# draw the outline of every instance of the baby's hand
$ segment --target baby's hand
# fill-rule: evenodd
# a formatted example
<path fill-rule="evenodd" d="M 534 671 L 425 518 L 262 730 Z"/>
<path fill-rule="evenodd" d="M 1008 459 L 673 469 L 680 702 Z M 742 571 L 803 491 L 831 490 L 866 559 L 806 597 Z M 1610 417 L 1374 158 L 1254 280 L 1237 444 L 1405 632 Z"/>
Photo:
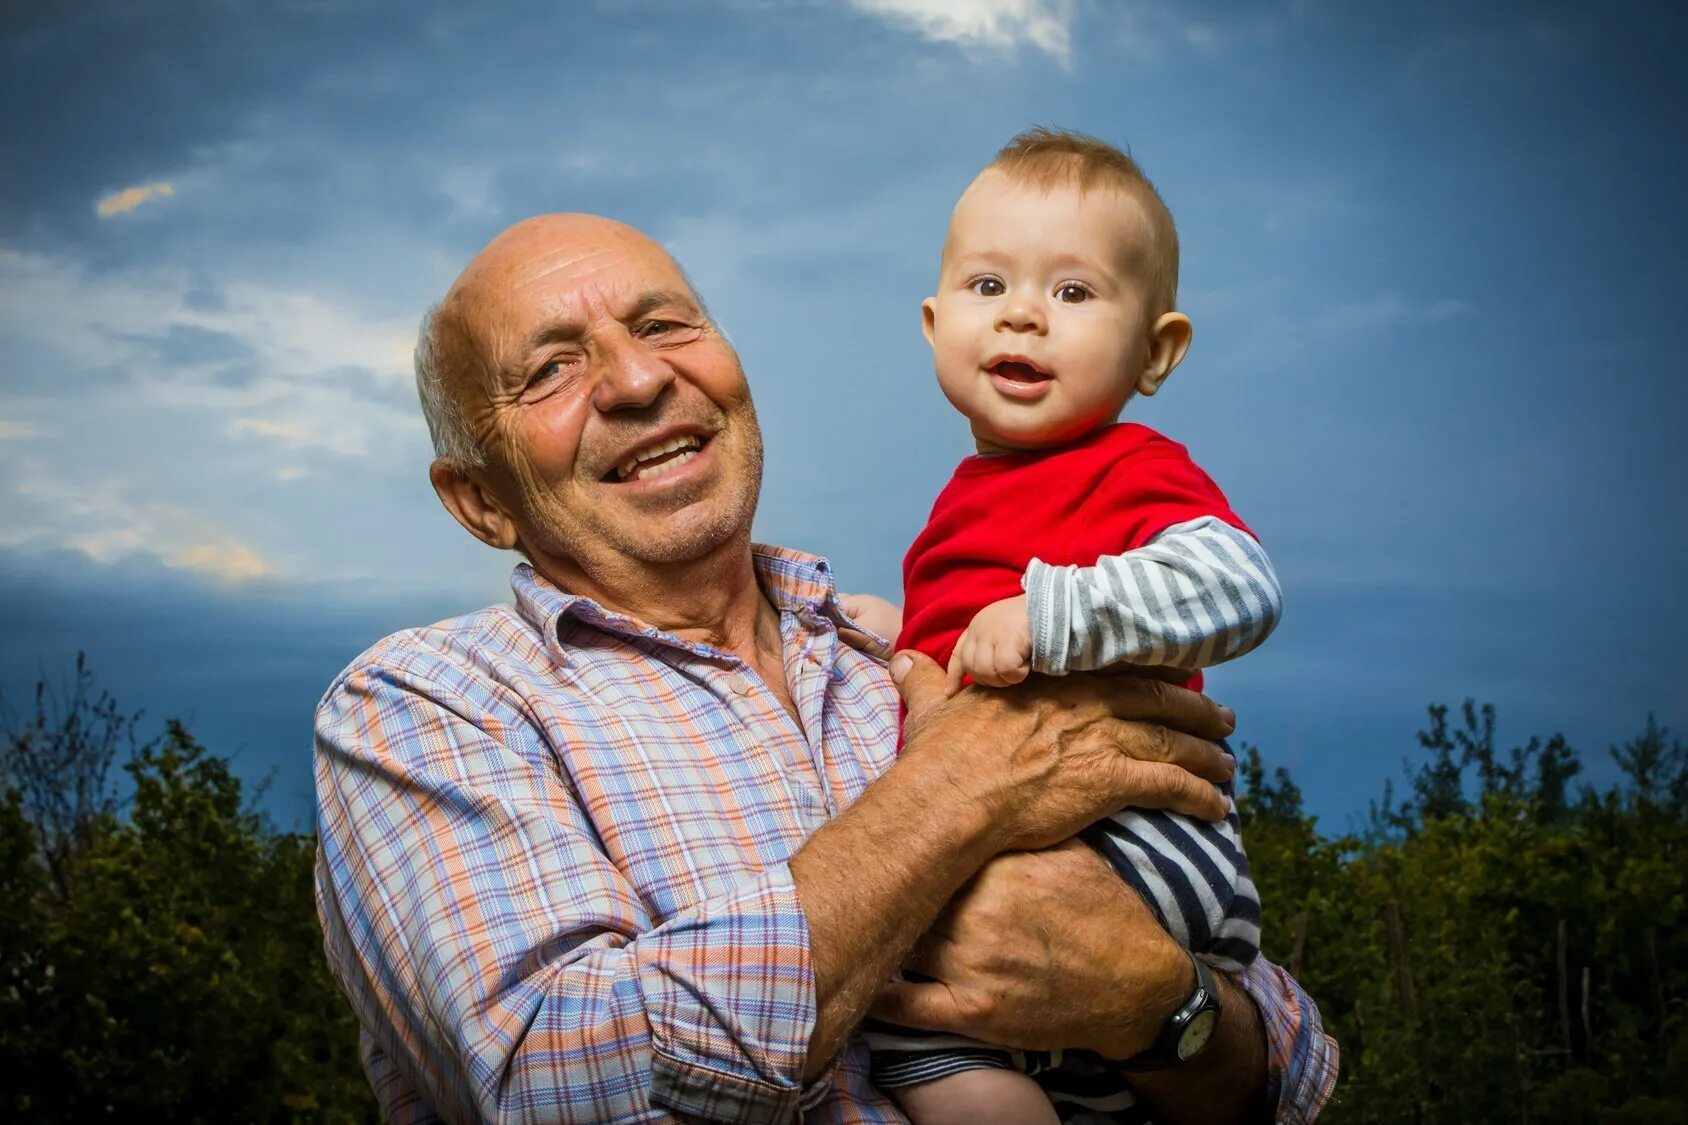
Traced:
<path fill-rule="evenodd" d="M 1022 682 L 1029 675 L 1032 645 L 1027 597 L 1023 595 L 994 602 L 977 613 L 958 641 L 948 666 L 948 694 L 953 695 L 960 690 L 964 676 L 970 675 L 977 682 L 996 687 L 1004 687 Z"/>
<path fill-rule="evenodd" d="M 902 609 L 880 597 L 860 594 L 839 594 L 838 599 L 840 607 L 851 620 L 892 643 L 896 641 L 902 630 Z M 864 651 L 874 650 L 874 655 L 890 655 L 876 652 L 880 646 L 869 643 L 866 635 L 851 630 L 840 632 L 845 640 Z"/>

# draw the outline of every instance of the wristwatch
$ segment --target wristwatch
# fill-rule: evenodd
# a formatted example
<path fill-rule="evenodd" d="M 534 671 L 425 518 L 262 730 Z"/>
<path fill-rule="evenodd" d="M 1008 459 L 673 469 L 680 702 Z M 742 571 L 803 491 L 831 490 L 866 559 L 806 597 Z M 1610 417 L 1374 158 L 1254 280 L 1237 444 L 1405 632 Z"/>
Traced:
<path fill-rule="evenodd" d="M 1198 957 L 1190 955 L 1196 976 L 1196 988 L 1189 998 L 1168 1019 L 1151 1047 L 1118 1064 L 1124 1069 L 1134 1071 L 1165 1069 L 1186 1063 L 1204 1050 L 1218 1025 L 1221 1011 L 1221 1000 L 1210 970 Z"/>

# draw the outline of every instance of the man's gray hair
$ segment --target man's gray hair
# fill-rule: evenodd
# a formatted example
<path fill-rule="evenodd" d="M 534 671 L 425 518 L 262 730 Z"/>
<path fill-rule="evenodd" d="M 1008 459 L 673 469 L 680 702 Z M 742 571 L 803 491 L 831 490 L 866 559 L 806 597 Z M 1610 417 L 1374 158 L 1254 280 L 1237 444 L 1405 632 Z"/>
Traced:
<path fill-rule="evenodd" d="M 419 329 L 413 360 L 419 399 L 432 441 L 436 458 L 453 462 L 466 469 L 484 465 L 484 454 L 469 427 L 460 398 L 449 384 L 450 372 L 447 368 L 447 351 L 441 340 L 443 302 L 433 306 L 424 314 Z"/>
<path fill-rule="evenodd" d="M 436 458 L 452 462 L 463 468 L 478 468 L 485 464 L 485 455 L 471 431 L 459 397 L 449 385 L 451 373 L 448 369 L 448 349 L 441 338 L 445 327 L 443 319 L 451 314 L 444 311 L 444 301 L 429 308 L 420 323 L 413 361 L 419 399 L 432 441 Z M 703 315 L 731 346 L 731 340 L 712 316 L 701 294 L 684 268 L 674 262 Z"/>

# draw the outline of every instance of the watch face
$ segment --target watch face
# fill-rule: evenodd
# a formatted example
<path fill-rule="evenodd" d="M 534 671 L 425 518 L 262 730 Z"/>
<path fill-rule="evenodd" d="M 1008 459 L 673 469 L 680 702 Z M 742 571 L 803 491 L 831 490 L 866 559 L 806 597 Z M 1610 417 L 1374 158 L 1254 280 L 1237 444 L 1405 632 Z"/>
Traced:
<path fill-rule="evenodd" d="M 1177 1053 L 1181 1061 L 1188 1060 L 1201 1052 L 1206 1045 L 1217 1025 L 1219 1013 L 1212 1010 L 1205 1010 L 1194 1016 L 1186 1027 L 1178 1042 Z"/>

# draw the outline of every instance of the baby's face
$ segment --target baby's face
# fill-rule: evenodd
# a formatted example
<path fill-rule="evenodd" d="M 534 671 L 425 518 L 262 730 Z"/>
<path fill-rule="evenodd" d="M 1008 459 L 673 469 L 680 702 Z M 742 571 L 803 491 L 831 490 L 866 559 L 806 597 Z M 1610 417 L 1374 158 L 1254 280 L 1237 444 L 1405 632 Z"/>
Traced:
<path fill-rule="evenodd" d="M 1034 449 L 1067 442 L 1117 418 L 1149 360 L 1149 298 L 1142 277 L 1146 232 L 1136 202 L 1105 187 L 1081 193 L 1076 183 L 1045 191 L 987 171 L 973 184 L 956 208 L 948 234 L 938 293 L 924 303 L 925 323 L 941 388 L 954 406 L 970 419 L 981 450 Z"/>

